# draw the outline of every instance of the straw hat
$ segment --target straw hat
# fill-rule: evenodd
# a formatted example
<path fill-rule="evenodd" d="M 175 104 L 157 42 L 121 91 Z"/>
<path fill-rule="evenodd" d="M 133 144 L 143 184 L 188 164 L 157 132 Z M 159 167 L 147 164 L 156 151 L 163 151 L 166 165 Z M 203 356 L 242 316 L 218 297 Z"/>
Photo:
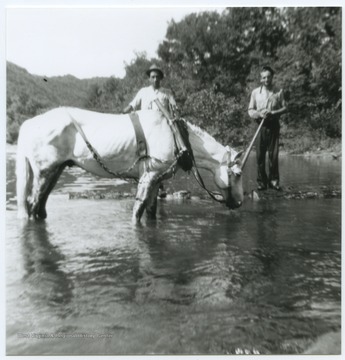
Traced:
<path fill-rule="evenodd" d="M 147 75 L 150 76 L 150 74 L 152 71 L 156 71 L 160 73 L 162 79 L 164 78 L 164 74 L 163 72 L 157 65 L 153 64 L 154 65 L 151 65 L 149 69 L 146 72 Z"/>

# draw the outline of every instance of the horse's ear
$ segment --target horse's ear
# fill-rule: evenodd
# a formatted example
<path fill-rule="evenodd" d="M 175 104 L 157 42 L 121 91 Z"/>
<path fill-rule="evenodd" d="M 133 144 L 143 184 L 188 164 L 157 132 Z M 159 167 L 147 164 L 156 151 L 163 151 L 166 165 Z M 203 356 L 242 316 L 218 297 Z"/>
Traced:
<path fill-rule="evenodd" d="M 230 154 L 231 161 L 235 162 L 237 160 L 242 156 L 243 152 L 242 150 L 237 153 L 235 153 L 237 152 L 228 145 L 224 147 L 226 148 L 226 149 Z"/>
<path fill-rule="evenodd" d="M 242 155 L 244 151 L 242 150 L 238 152 L 235 157 L 234 161 L 240 158 Z"/>

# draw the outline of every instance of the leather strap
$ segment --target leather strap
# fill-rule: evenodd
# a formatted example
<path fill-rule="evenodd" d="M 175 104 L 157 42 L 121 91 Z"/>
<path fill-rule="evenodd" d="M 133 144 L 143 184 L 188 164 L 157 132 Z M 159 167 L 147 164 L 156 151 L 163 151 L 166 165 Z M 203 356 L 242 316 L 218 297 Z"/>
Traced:
<path fill-rule="evenodd" d="M 129 114 L 131 120 L 134 128 L 137 142 L 137 154 L 140 158 L 142 157 L 146 157 L 147 155 L 147 147 L 144 132 L 138 117 L 137 113 L 134 112 Z"/>

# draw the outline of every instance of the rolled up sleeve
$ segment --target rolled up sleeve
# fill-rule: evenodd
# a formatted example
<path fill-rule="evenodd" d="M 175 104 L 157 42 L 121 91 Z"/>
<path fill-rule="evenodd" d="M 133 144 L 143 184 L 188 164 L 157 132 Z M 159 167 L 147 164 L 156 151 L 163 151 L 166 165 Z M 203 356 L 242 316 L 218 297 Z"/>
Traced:
<path fill-rule="evenodd" d="M 134 110 L 137 110 L 141 108 L 141 104 L 142 92 L 140 89 L 139 91 L 134 98 L 129 104 Z"/>
<path fill-rule="evenodd" d="M 253 91 L 251 94 L 250 100 L 248 108 L 248 113 L 251 118 L 256 119 L 260 118 L 261 116 L 259 112 L 258 113 L 257 108 L 255 96 L 255 92 Z"/>

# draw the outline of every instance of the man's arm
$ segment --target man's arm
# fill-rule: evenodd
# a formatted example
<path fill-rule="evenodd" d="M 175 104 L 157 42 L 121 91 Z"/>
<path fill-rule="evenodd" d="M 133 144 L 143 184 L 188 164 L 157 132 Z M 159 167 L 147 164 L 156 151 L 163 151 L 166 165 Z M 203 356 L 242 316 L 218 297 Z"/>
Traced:
<path fill-rule="evenodd" d="M 265 115 L 266 118 L 271 117 L 271 116 L 278 117 L 288 111 L 288 107 L 287 103 L 285 99 L 283 90 L 280 90 L 280 95 L 281 107 L 278 109 L 267 111 Z"/>
<path fill-rule="evenodd" d="M 130 105 L 127 106 L 127 107 L 123 109 L 122 113 L 125 114 L 129 113 L 133 111 L 133 107 Z"/>
<path fill-rule="evenodd" d="M 281 115 L 287 112 L 288 110 L 288 105 L 284 95 L 284 91 L 282 90 L 281 89 L 280 94 L 282 107 L 279 109 L 274 111 L 273 115 Z"/>
<path fill-rule="evenodd" d="M 130 112 L 134 110 L 140 109 L 141 105 L 141 97 L 142 89 L 138 91 L 138 92 L 134 98 L 127 107 L 123 109 L 122 113 L 125 114 Z"/>
<path fill-rule="evenodd" d="M 255 91 L 252 91 L 248 108 L 248 112 L 249 116 L 253 119 L 258 119 L 262 118 L 262 115 L 256 108 Z"/>

